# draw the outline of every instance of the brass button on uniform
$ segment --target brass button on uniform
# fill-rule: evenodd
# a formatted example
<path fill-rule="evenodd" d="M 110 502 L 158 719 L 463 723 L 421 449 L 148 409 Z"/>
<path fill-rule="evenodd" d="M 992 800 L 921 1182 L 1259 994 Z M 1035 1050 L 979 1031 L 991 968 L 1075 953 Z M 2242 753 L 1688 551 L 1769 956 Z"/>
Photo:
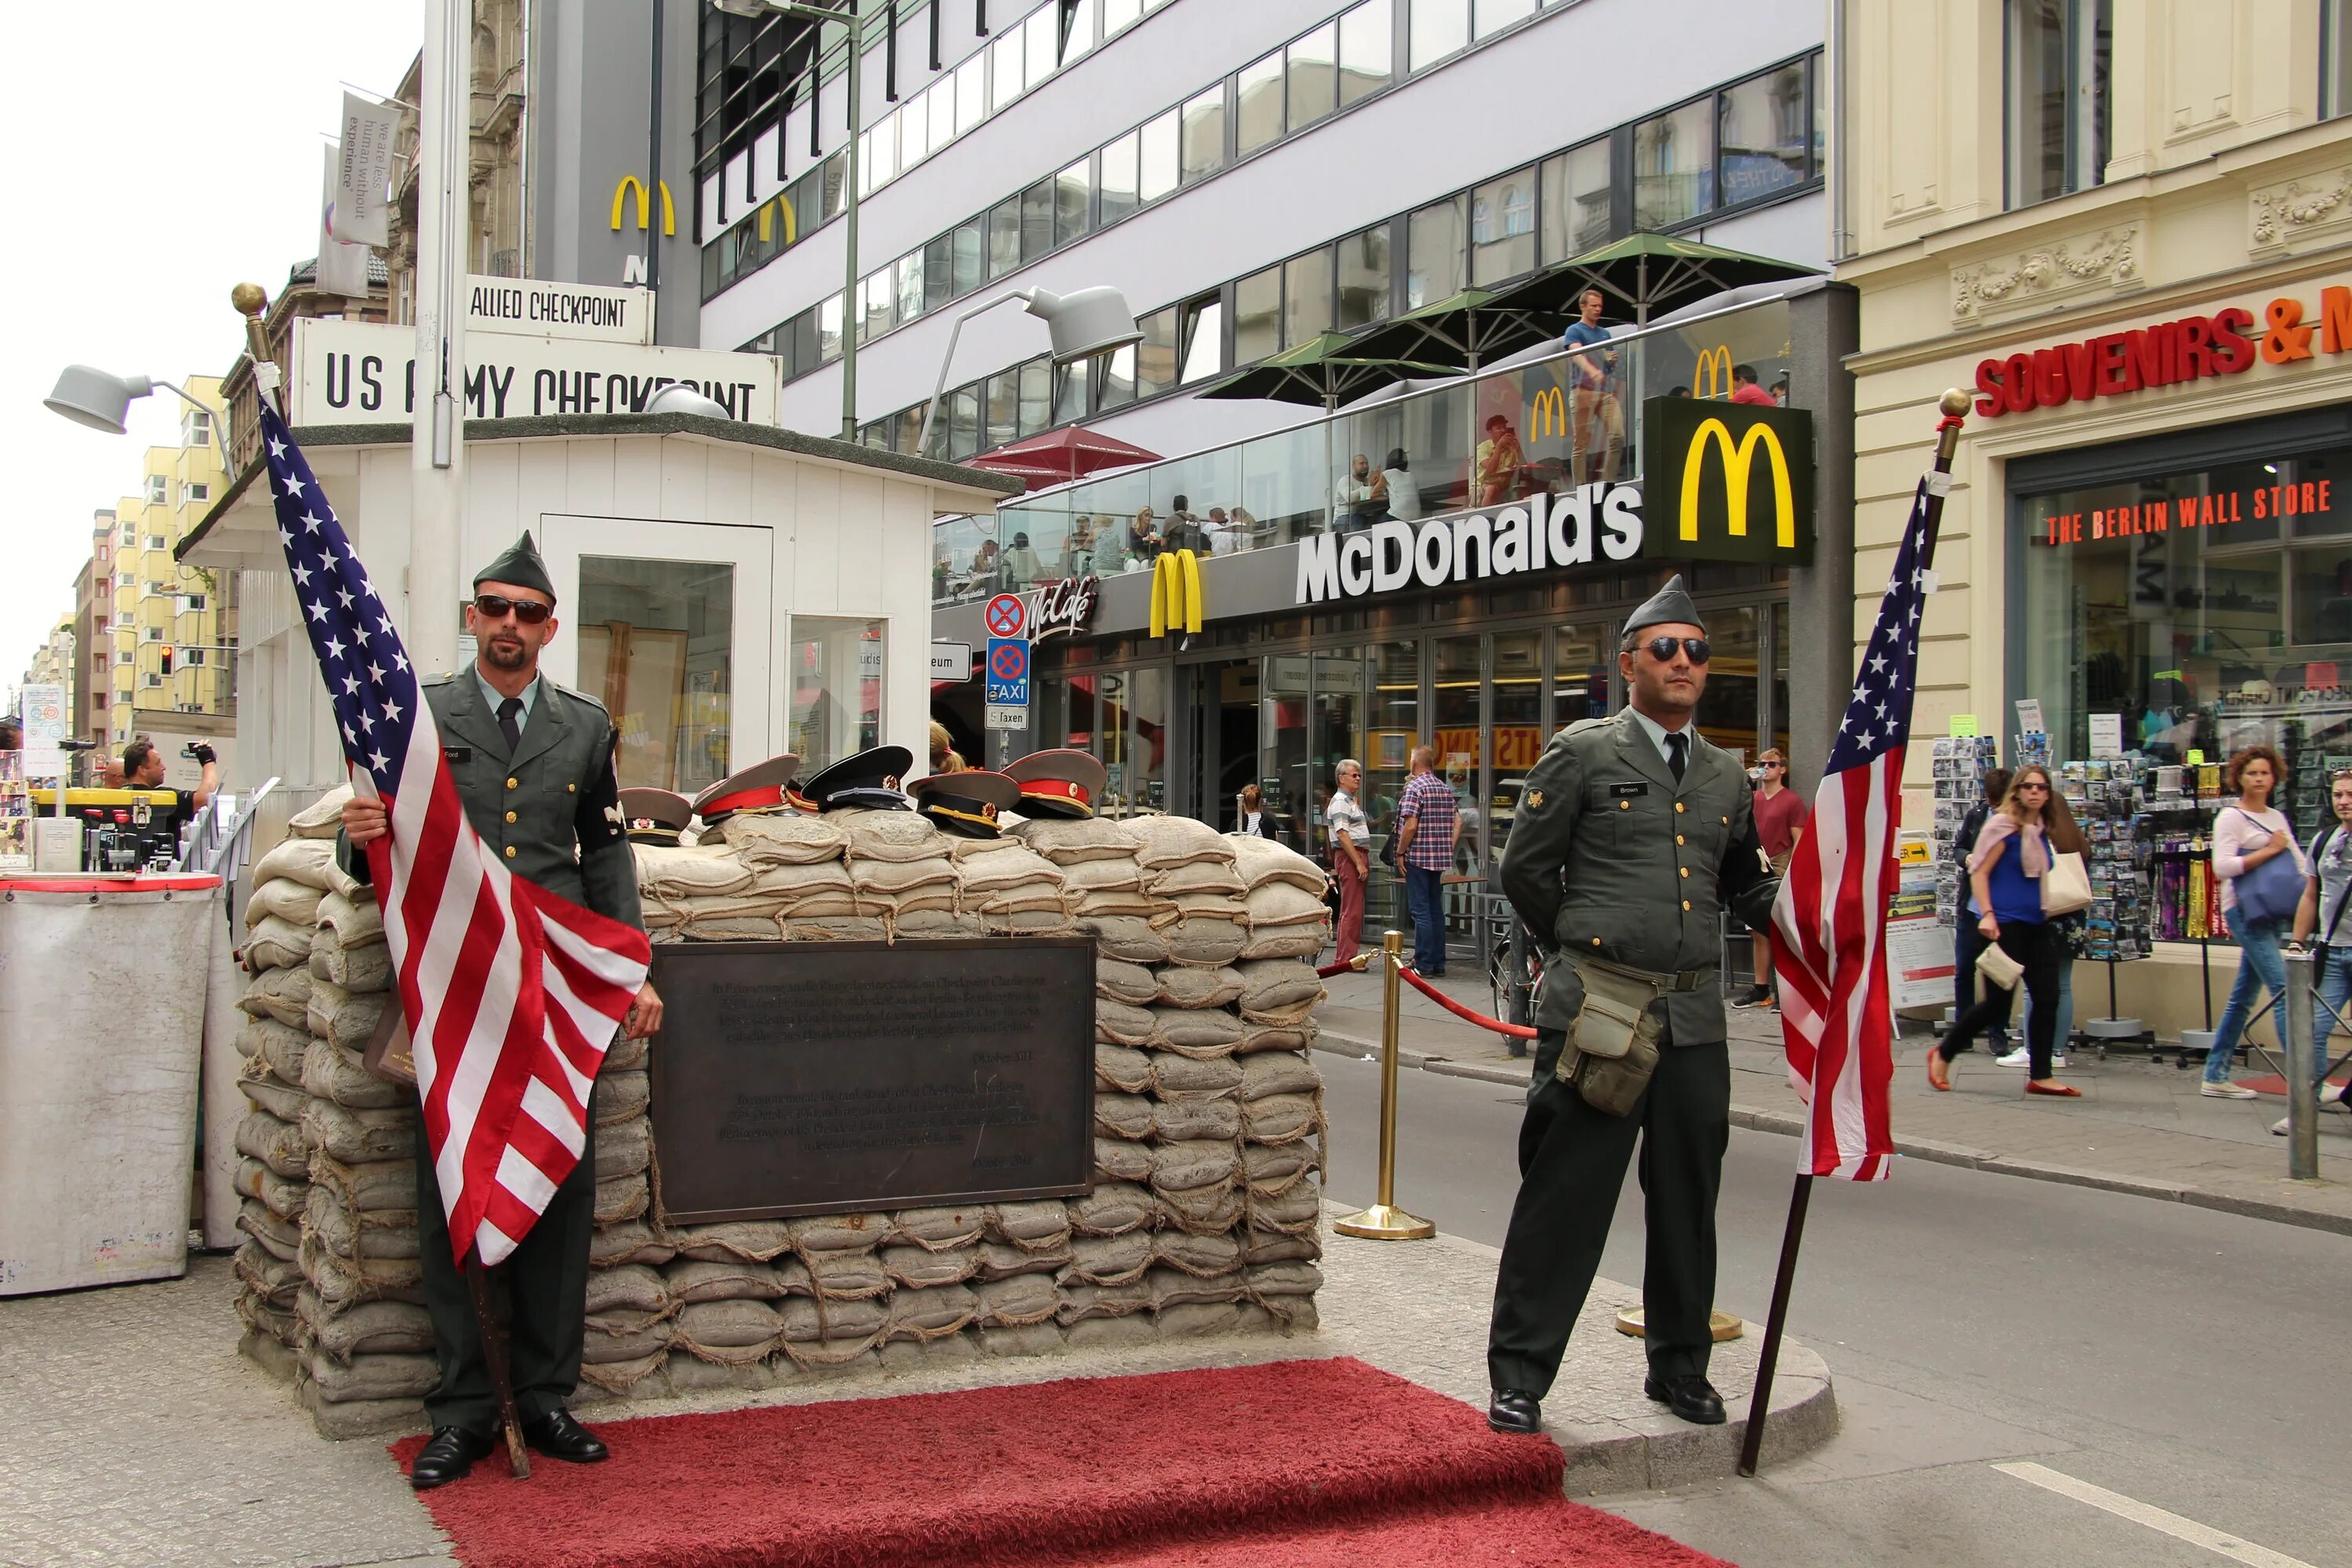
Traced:
<path fill-rule="evenodd" d="M 518 813 L 510 810 L 505 814 L 505 819 L 508 823 L 512 824 L 518 822 Z"/>
<path fill-rule="evenodd" d="M 1729 818 L 1727 815 L 1720 819 L 1723 824 L 1727 826 Z"/>
<path fill-rule="evenodd" d="M 1631 804 L 1630 800 L 1621 800 L 1620 805 L 1621 810 L 1630 810 Z"/>
<path fill-rule="evenodd" d="M 1685 811 L 1685 806 L 1684 803 L 1677 801 L 1675 805 L 1675 810 L 1678 815 Z"/>
<path fill-rule="evenodd" d="M 1690 876 L 1689 868 L 1685 867 L 1679 868 L 1679 876 L 1686 879 Z"/>
<path fill-rule="evenodd" d="M 1683 910 L 1686 912 L 1690 910 L 1692 907 L 1689 900 L 1683 900 L 1682 905 Z"/>
<path fill-rule="evenodd" d="M 1601 939 L 1597 936 L 1591 939 L 1591 946 L 1598 947 L 1601 945 Z"/>
<path fill-rule="evenodd" d="M 1675 838 L 1675 842 L 1679 846 L 1685 844 L 1685 837 L 1682 835 L 1678 834 Z"/>
<path fill-rule="evenodd" d="M 576 793 L 576 784 L 566 784 L 567 793 Z"/>
<path fill-rule="evenodd" d="M 506 788 L 511 790 L 519 787 L 519 779 L 509 776 L 506 781 Z"/>
<path fill-rule="evenodd" d="M 504 851 L 506 857 L 510 859 L 516 858 L 518 851 L 515 846 L 507 846 Z"/>

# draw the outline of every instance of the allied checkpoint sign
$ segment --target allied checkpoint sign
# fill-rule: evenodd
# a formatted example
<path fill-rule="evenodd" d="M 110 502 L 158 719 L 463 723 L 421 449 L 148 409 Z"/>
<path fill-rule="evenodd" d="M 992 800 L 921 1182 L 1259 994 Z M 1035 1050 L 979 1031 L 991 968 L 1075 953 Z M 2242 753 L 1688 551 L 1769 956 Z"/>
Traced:
<path fill-rule="evenodd" d="M 665 1000 L 664 1027 L 652 1063 L 652 1109 L 661 1219 L 690 1223 L 1080 1195 L 1091 1190 L 1095 970 L 1091 938 L 920 939 L 878 942 L 656 944 L 651 978 Z"/>

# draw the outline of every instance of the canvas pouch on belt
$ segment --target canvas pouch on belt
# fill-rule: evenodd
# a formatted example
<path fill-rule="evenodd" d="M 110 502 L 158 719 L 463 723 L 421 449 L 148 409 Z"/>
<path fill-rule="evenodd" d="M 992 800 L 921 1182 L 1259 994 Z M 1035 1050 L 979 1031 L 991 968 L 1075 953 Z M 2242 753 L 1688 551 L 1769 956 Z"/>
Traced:
<path fill-rule="evenodd" d="M 1665 1018 L 1658 1001 L 1676 985 L 1676 976 L 1638 970 L 1573 953 L 1561 955 L 1576 971 L 1583 988 L 1583 1002 L 1570 1030 L 1555 1075 L 1597 1110 L 1620 1117 L 1631 1112 L 1655 1069 Z"/>

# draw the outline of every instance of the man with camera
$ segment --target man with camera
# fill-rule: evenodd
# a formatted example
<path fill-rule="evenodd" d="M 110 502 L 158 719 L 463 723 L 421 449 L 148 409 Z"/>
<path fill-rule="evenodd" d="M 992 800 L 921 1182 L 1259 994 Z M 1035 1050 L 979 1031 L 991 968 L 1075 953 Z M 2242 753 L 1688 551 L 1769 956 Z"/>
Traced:
<path fill-rule="evenodd" d="M 199 741 L 185 748 L 183 754 L 199 763 L 201 770 L 200 783 L 194 792 L 182 791 L 167 820 L 155 826 L 158 836 L 168 835 L 168 842 L 177 844 L 180 830 L 208 805 L 220 785 L 216 752 L 208 744 Z M 133 790 L 163 790 L 166 767 L 163 754 L 151 740 L 142 737 L 131 741 L 124 749 L 121 761 L 124 788 Z"/>

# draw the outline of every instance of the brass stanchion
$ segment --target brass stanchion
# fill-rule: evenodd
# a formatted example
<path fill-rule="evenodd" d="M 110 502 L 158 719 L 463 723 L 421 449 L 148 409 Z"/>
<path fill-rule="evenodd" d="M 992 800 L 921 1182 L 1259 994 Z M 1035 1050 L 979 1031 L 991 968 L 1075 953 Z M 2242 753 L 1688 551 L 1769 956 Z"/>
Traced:
<path fill-rule="evenodd" d="M 1369 1208 L 1332 1223 L 1336 1233 L 1361 1238 L 1400 1240 L 1433 1237 L 1434 1224 L 1395 1207 L 1395 1155 L 1400 1043 L 1402 933 L 1391 930 L 1384 934 L 1383 1047 L 1378 1187 L 1378 1202 Z"/>

